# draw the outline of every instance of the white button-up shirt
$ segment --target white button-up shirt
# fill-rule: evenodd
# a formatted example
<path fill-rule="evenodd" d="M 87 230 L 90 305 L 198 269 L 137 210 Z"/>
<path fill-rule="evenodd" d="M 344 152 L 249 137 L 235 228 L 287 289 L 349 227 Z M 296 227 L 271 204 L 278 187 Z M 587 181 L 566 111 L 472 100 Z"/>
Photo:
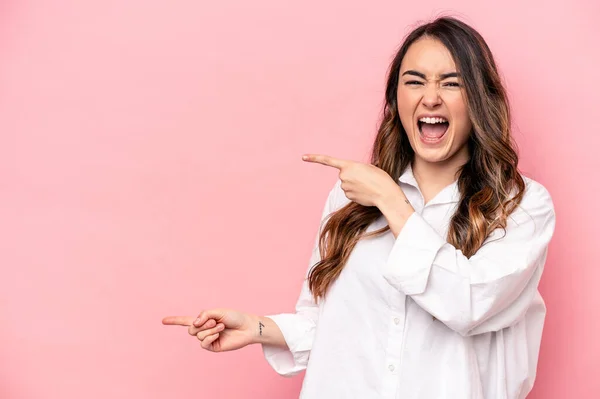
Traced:
<path fill-rule="evenodd" d="M 426 205 L 410 167 L 400 177 L 400 185 L 415 211 L 409 218 L 396 239 L 390 230 L 379 237 L 359 240 L 339 278 L 332 285 L 326 299 L 315 304 L 305 279 L 294 313 L 269 316 L 281 330 L 290 350 L 267 345 L 262 346 L 265 357 L 274 370 L 283 376 L 293 376 L 306 368 L 300 399 L 372 398 L 419 399 L 467 399 L 474 398 L 501 399 L 524 398 L 531 389 L 534 381 L 546 308 L 537 288 L 544 266 L 549 242 L 553 234 L 555 223 L 554 207 L 548 191 L 539 183 L 525 177 L 526 191 L 521 204 L 509 218 L 506 230 L 496 229 L 474 256 L 467 258 L 446 240 L 450 219 L 458 206 L 459 194 L 456 182 L 448 186 Z M 330 192 L 321 219 L 350 202 L 341 189 L 339 179 Z M 388 224 L 382 215 L 366 231 L 378 230 Z M 319 261 L 317 237 L 309 266 Z"/>

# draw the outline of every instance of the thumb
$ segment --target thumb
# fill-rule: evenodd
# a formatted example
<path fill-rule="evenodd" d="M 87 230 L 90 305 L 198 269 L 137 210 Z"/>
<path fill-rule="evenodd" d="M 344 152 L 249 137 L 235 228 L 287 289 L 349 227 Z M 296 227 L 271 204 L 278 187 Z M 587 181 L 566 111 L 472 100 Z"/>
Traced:
<path fill-rule="evenodd" d="M 203 325 L 204 323 L 210 319 L 214 319 L 218 322 L 224 317 L 225 313 L 222 309 L 209 309 L 211 310 L 206 310 L 201 312 L 193 323 L 194 327 L 199 327 Z"/>

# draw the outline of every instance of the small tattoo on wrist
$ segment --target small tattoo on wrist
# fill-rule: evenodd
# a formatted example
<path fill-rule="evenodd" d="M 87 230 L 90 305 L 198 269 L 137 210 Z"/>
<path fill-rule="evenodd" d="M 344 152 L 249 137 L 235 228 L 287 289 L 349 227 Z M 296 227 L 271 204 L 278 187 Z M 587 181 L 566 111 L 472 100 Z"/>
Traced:
<path fill-rule="evenodd" d="M 403 200 L 408 204 L 410 205 L 410 201 L 409 203 L 408 199 Z"/>
<path fill-rule="evenodd" d="M 261 337 L 262 335 L 262 329 L 264 326 L 264 324 L 263 323 L 259 321 L 259 330 Z"/>

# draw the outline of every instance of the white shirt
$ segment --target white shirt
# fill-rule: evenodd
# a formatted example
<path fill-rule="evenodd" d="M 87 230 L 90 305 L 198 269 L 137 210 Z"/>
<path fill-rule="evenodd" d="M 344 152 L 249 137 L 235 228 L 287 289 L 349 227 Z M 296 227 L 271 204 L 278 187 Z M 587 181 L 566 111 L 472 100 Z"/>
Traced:
<path fill-rule="evenodd" d="M 268 316 L 279 326 L 290 350 L 267 345 L 262 346 L 265 357 L 274 370 L 283 376 L 292 376 L 306 369 L 300 397 L 306 399 L 370 398 L 421 399 L 464 399 L 475 398 L 498 399 L 525 398 L 534 383 L 546 307 L 537 289 L 555 225 L 554 207 L 548 191 L 539 183 L 525 176 L 526 190 L 522 202 L 508 220 L 506 234 L 499 228 L 470 259 L 446 241 L 450 218 L 458 206 L 459 194 L 456 182 L 446 187 L 426 205 L 410 167 L 399 177 L 400 185 L 415 211 L 409 218 L 397 238 L 389 231 L 379 237 L 359 240 L 339 278 L 331 286 L 326 300 L 315 304 L 305 279 L 294 313 Z M 329 193 L 321 220 L 349 202 L 341 188 L 339 179 Z M 366 230 L 371 231 L 387 226 L 387 220 L 382 216 Z M 320 260 L 316 238 L 309 266 Z"/>

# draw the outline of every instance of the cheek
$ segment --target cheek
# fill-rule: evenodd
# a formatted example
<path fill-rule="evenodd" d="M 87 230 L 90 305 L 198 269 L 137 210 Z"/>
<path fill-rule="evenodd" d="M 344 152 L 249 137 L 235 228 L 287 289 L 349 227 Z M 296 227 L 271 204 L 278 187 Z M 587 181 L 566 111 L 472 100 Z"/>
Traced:
<path fill-rule="evenodd" d="M 454 101 L 449 104 L 455 123 L 455 127 L 456 129 L 455 134 L 461 137 L 468 137 L 469 134 L 472 128 L 472 126 L 468 112 L 467 107 L 461 96 Z"/>
<path fill-rule="evenodd" d="M 403 126 L 407 131 L 411 129 L 413 121 L 413 116 L 415 108 L 415 101 L 412 97 L 411 94 L 405 90 L 399 89 L 397 93 L 397 109 Z"/>

